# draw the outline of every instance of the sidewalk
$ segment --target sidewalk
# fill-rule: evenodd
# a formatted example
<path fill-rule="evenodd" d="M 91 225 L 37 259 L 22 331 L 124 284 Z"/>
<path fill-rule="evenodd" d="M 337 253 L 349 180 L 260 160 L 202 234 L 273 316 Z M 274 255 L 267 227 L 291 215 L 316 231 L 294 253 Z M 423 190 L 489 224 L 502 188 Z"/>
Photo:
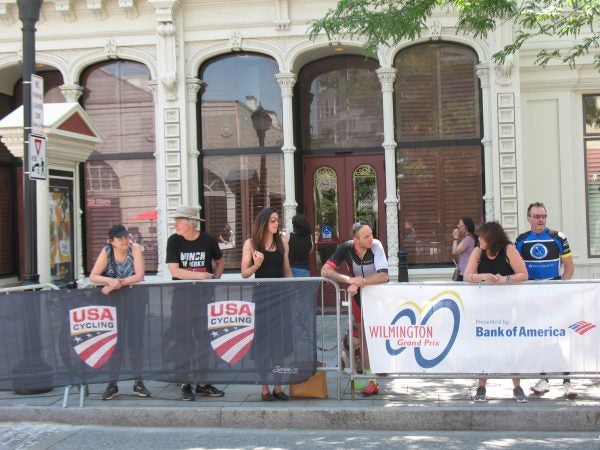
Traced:
<path fill-rule="evenodd" d="M 342 376 L 342 399 L 337 401 L 335 372 L 328 372 L 329 398 L 323 400 L 313 399 L 293 399 L 288 402 L 262 402 L 260 395 L 260 386 L 246 385 L 216 385 L 227 393 L 223 398 L 198 397 L 194 402 L 180 401 L 180 386 L 159 382 L 147 381 L 146 385 L 152 393 L 152 398 L 141 398 L 131 394 L 132 381 L 119 382 L 120 395 L 111 401 L 99 400 L 106 384 L 89 385 L 89 396 L 84 398 L 84 408 L 79 407 L 80 394 L 77 388 L 71 388 L 67 408 L 62 407 L 64 390 L 60 387 L 49 393 L 32 396 L 21 396 L 8 391 L 0 392 L 0 422 L 50 422 L 55 423 L 159 427 L 170 426 L 264 428 L 419 430 L 536 431 L 600 431 L 600 379 L 572 379 L 572 386 L 580 393 L 574 400 L 564 399 L 561 379 L 551 379 L 552 390 L 544 396 L 531 395 L 528 403 L 516 403 L 512 398 L 512 384 L 510 379 L 490 379 L 487 386 L 488 402 L 475 404 L 472 400 L 478 382 L 474 379 L 379 378 L 380 395 L 365 398 L 358 392 L 352 401 L 348 375 Z M 324 343 L 326 349 L 335 345 L 335 316 L 326 316 Z M 319 354 L 327 367 L 335 367 L 336 350 Z M 529 389 L 538 378 L 521 380 L 524 391 L 529 394 Z"/>

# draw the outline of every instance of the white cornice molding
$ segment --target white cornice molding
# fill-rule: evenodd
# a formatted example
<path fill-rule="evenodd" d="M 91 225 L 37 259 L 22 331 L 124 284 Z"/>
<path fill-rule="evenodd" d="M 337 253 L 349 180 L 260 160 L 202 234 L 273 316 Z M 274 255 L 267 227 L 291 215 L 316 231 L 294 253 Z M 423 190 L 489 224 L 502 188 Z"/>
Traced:
<path fill-rule="evenodd" d="M 77 20 L 77 16 L 72 5 L 72 0 L 54 0 L 55 11 L 62 13 L 63 18 L 66 22 L 71 23 Z"/>
<path fill-rule="evenodd" d="M 157 20 L 157 22 L 162 23 L 167 22 L 172 23 L 174 20 L 174 14 L 176 10 L 180 7 L 180 0 L 148 0 L 148 3 L 152 5 L 155 9 L 155 13 Z"/>
<path fill-rule="evenodd" d="M 7 3 L 3 1 L 0 5 L 0 23 L 6 26 L 10 26 L 16 22 L 16 18 L 13 12 L 14 8 L 14 4 Z"/>
<path fill-rule="evenodd" d="M 119 0 L 118 3 L 119 7 L 120 7 L 124 10 L 126 17 L 130 19 L 134 19 L 138 17 L 139 16 L 139 12 L 137 8 L 135 0 Z"/>
<path fill-rule="evenodd" d="M 106 0 L 86 0 L 87 8 L 94 12 L 95 18 L 99 21 L 103 21 L 108 18 L 108 14 L 105 7 L 104 2 Z"/>

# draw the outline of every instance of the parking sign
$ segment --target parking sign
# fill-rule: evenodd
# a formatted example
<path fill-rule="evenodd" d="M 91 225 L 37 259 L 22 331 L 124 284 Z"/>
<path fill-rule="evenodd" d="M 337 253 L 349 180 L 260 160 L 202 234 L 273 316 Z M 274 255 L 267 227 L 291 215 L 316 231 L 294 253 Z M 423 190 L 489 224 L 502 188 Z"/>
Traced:
<path fill-rule="evenodd" d="M 33 180 L 47 180 L 46 152 L 46 138 L 29 134 L 29 178 Z"/>

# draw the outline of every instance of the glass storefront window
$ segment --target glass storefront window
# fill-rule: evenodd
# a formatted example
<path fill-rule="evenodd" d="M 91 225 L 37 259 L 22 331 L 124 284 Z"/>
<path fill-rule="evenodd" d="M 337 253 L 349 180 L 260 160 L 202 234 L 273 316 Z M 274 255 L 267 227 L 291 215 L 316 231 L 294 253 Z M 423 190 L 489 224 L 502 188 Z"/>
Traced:
<path fill-rule="evenodd" d="M 475 68 L 477 61 L 476 54 L 472 49 L 449 43 L 420 44 L 401 51 L 397 56 L 394 65 L 398 70 L 395 88 L 396 102 L 396 137 L 398 144 L 396 164 L 398 193 L 400 198 L 399 221 L 400 249 L 407 252 L 409 265 L 446 265 L 451 263 L 451 233 L 460 217 L 471 217 L 477 225 L 483 221 L 483 151 L 481 143 L 480 110 L 480 90 Z"/>
<path fill-rule="evenodd" d="M 276 61 L 268 57 L 250 54 L 233 54 L 215 60 L 204 66 L 200 76 L 204 84 L 201 96 L 202 150 L 265 147 L 281 147 L 283 142 L 282 131 L 282 108 L 281 92 L 274 75 L 278 72 Z"/>
<path fill-rule="evenodd" d="M 211 60 L 201 68 L 199 77 L 204 82 L 200 101 L 201 109 L 201 140 L 202 158 L 205 231 L 217 237 L 225 258 L 226 269 L 239 270 L 243 243 L 250 236 L 253 221 L 262 208 L 269 206 L 275 208 L 282 214 L 284 195 L 283 157 L 281 147 L 283 143 L 281 91 L 275 77 L 278 72 L 277 63 L 270 57 L 246 53 L 235 53 Z"/>
<path fill-rule="evenodd" d="M 366 165 L 361 165 L 353 172 L 353 192 L 354 210 L 356 215 L 356 219 L 365 222 L 370 225 L 373 230 L 378 230 L 378 203 L 377 180 L 376 171 L 372 166 Z"/>
<path fill-rule="evenodd" d="M 100 63 L 87 69 L 83 74 L 81 83 L 84 87 L 82 102 L 84 108 L 99 130 L 103 140 L 95 149 L 89 161 L 84 164 L 86 244 L 86 272 L 90 271 L 106 239 L 107 230 L 114 224 L 122 223 L 131 231 L 132 239 L 143 247 L 146 271 L 157 271 L 158 261 L 156 218 L 156 185 L 154 99 L 150 86 L 150 72 L 144 65 L 136 62 L 119 60 Z"/>
<path fill-rule="evenodd" d="M 315 215 L 313 222 L 315 225 L 315 242 L 317 245 L 317 269 L 320 270 L 322 266 L 335 250 L 340 240 L 339 233 L 339 216 L 338 179 L 335 170 L 329 167 L 321 167 L 314 174 L 313 186 L 314 186 L 313 198 Z"/>
<path fill-rule="evenodd" d="M 600 256 L 600 95 L 588 95 L 583 97 L 584 117 L 584 135 L 587 207 L 588 245 L 589 256 L 594 257 Z"/>
<path fill-rule="evenodd" d="M 375 70 L 380 66 L 376 61 L 358 56 L 342 56 L 326 58 L 309 64 L 299 73 L 299 87 L 301 96 L 302 144 L 303 150 L 379 147 L 383 141 L 383 122 L 381 86 Z"/>
<path fill-rule="evenodd" d="M 480 118 L 479 85 L 475 69 L 477 62 L 476 55 L 471 49 L 451 44 L 428 44 L 414 46 L 400 52 L 395 61 L 395 66 L 398 70 L 396 82 L 396 126 L 399 140 L 415 140 L 473 138 L 480 136 Z"/>
<path fill-rule="evenodd" d="M 207 156 L 203 159 L 205 188 L 204 193 L 204 203 L 205 231 L 217 237 L 225 258 L 226 268 L 239 270 L 243 243 L 251 234 L 252 224 L 257 214 L 265 207 L 270 206 L 282 213 L 284 195 L 283 172 L 283 156 L 279 154 L 245 154 L 225 156 Z"/>

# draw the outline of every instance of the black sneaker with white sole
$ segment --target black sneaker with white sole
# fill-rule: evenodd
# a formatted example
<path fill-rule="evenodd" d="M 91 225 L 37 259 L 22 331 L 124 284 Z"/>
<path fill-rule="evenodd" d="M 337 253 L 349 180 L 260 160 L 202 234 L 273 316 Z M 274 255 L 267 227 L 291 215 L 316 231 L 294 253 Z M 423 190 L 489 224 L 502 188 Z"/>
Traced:
<path fill-rule="evenodd" d="M 118 387 L 116 384 L 110 383 L 109 383 L 101 397 L 102 400 L 110 400 L 119 394 Z"/>
<path fill-rule="evenodd" d="M 213 386 L 208 384 L 202 386 L 198 384 L 195 389 L 195 393 L 200 396 L 217 397 L 221 397 L 225 395 L 224 391 L 220 390 Z"/>
<path fill-rule="evenodd" d="M 139 381 L 140 382 L 135 382 L 133 388 L 133 394 L 142 397 L 150 397 L 151 395 L 150 391 L 146 388 L 143 382 Z"/>

